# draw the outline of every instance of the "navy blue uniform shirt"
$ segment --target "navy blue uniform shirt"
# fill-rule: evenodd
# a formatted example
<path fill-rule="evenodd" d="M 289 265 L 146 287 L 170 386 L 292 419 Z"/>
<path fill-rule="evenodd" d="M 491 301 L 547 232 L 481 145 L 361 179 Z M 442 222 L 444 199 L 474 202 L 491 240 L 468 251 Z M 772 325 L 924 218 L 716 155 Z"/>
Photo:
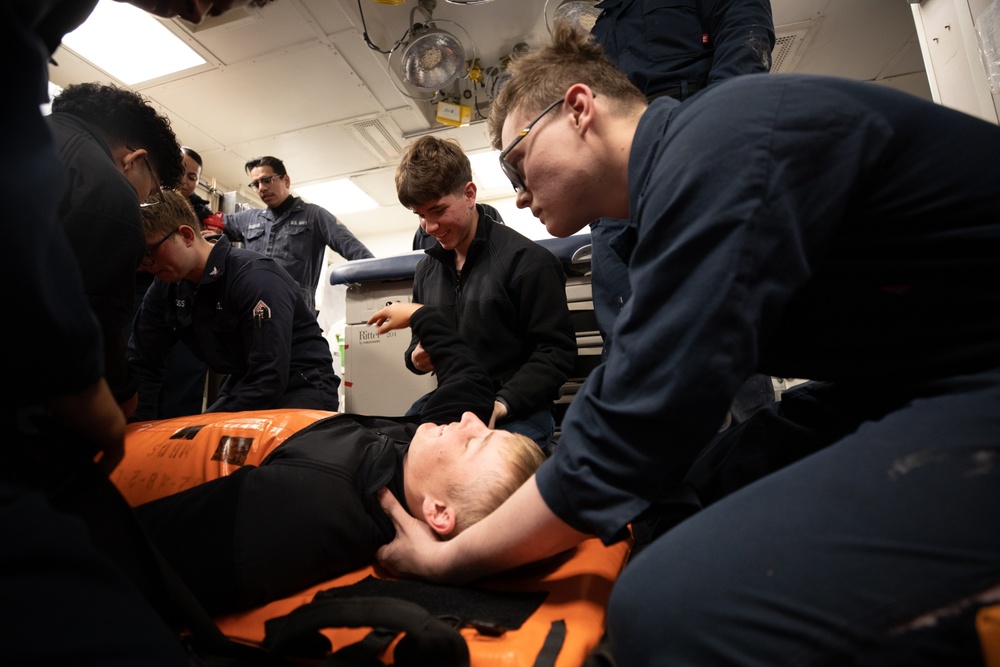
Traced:
<path fill-rule="evenodd" d="M 215 372 L 229 376 L 222 388 L 222 395 L 207 411 L 234 411 L 288 407 L 336 408 L 307 405 L 282 406 L 282 399 L 288 392 L 305 387 L 333 386 L 334 399 L 339 380 L 333 372 L 331 351 L 314 315 L 302 299 L 295 281 L 272 259 L 249 250 L 234 248 L 225 236 L 218 240 L 210 255 L 200 284 L 185 280 L 170 284 L 157 280 L 149 288 L 138 313 L 130 342 L 130 357 L 144 378 L 153 378 L 162 373 L 164 357 L 178 338 L 187 345 Z M 136 412 L 145 418 L 149 392 L 140 390 L 140 406 Z"/>
<path fill-rule="evenodd" d="M 311 309 L 315 309 L 315 293 L 324 264 L 325 248 L 329 247 L 348 260 L 372 258 L 373 254 L 333 215 L 320 206 L 303 202 L 299 197 L 291 197 L 292 201 L 278 216 L 273 209 L 252 209 L 224 216 L 225 234 L 233 241 L 243 242 L 245 248 L 275 259 L 300 286 L 304 299 Z"/>

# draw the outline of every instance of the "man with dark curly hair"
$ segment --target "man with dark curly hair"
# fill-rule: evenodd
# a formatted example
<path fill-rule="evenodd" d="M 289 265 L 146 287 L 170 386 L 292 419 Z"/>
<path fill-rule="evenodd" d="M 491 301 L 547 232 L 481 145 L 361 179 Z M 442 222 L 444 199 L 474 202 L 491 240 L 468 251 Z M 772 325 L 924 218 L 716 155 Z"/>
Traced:
<path fill-rule="evenodd" d="M 126 362 L 126 332 L 133 316 L 136 268 L 144 256 L 145 242 L 140 215 L 140 204 L 158 196 L 161 183 L 174 188 L 183 173 L 180 147 L 167 118 L 159 113 L 138 93 L 111 85 L 87 83 L 68 86 L 52 103 L 52 114 L 46 121 L 69 179 L 61 193 L 58 215 L 80 266 L 87 300 L 100 322 L 104 348 L 105 376 L 115 398 L 127 416 L 134 410 L 139 379 Z"/>

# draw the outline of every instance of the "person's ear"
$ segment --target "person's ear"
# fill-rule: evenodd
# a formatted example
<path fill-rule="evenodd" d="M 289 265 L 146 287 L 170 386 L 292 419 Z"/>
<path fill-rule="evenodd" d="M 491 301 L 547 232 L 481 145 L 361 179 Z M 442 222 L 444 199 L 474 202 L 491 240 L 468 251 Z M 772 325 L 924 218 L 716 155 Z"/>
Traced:
<path fill-rule="evenodd" d="M 424 520 L 431 528 L 434 532 L 443 537 L 447 537 L 454 531 L 456 524 L 455 512 L 453 507 L 442 501 L 429 497 L 425 497 L 422 508 L 422 512 Z"/>
<path fill-rule="evenodd" d="M 566 92 L 564 102 L 571 110 L 571 118 L 575 129 L 579 132 L 584 133 L 588 130 L 594 119 L 595 101 L 595 96 L 592 90 L 585 84 L 578 83 L 570 87 Z"/>
<path fill-rule="evenodd" d="M 477 187 L 473 181 L 469 181 L 465 186 L 463 193 L 466 200 L 467 205 L 471 207 L 475 205 L 477 191 Z"/>
<path fill-rule="evenodd" d="M 195 237 L 200 237 L 201 235 L 188 225 L 182 224 L 178 226 L 178 234 L 183 238 L 186 245 L 191 246 L 195 239 Z"/>
<path fill-rule="evenodd" d="M 142 160 L 148 160 L 148 152 L 145 148 L 136 149 L 132 149 L 125 147 L 120 160 L 120 169 L 127 178 L 134 169 L 143 169 Z"/>

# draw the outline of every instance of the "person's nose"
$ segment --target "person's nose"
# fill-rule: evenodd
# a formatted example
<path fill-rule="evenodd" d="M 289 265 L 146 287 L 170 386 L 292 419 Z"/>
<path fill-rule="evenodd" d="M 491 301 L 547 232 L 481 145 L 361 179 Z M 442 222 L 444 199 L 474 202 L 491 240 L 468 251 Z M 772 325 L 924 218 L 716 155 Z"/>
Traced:
<path fill-rule="evenodd" d="M 515 204 L 519 208 L 529 208 L 532 200 L 530 192 L 527 188 L 521 188 L 516 194 Z"/>
<path fill-rule="evenodd" d="M 475 432 L 486 428 L 485 424 L 472 412 L 465 412 L 462 416 L 460 423 L 461 428 Z"/>

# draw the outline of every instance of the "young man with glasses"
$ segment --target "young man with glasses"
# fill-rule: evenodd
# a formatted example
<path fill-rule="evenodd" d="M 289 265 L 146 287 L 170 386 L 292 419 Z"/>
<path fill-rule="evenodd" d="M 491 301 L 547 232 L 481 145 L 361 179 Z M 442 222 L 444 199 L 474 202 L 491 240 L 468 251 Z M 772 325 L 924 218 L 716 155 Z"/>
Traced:
<path fill-rule="evenodd" d="M 628 267 L 633 294 L 619 318 L 608 360 L 592 372 L 563 420 L 560 445 L 532 479 L 491 515 L 448 543 L 436 543 L 385 496 L 381 502 L 398 522 L 397 539 L 378 554 L 390 570 L 446 581 L 466 581 L 568 549 L 590 534 L 612 542 L 627 537 L 629 524 L 672 499 L 709 440 L 743 379 L 754 371 L 821 380 L 800 387 L 799 411 L 762 409 L 749 422 L 768 436 L 774 424 L 756 418 L 771 413 L 787 424 L 768 441 L 787 467 L 765 474 L 684 521 L 648 545 L 625 569 L 611 596 L 608 630 L 617 664 L 973 664 L 982 659 L 973 627 L 975 610 L 1000 588 L 1000 280 L 999 172 L 1000 128 L 887 87 L 826 77 L 746 75 L 713 86 L 683 103 L 665 97 L 650 103 L 607 61 L 598 47 L 570 28 L 558 28 L 551 45 L 511 62 L 511 78 L 491 106 L 490 133 L 518 190 L 517 205 L 529 208 L 555 236 L 571 235 L 599 216 L 631 217 L 639 237 Z"/>
<path fill-rule="evenodd" d="M 177 345 L 171 351 L 165 363 L 165 373 L 155 412 L 133 414 L 132 420 L 163 419 L 200 413 L 204 408 L 206 389 L 207 365 L 184 345 Z M 183 174 L 176 190 L 188 199 L 203 227 L 203 234 L 213 238 L 220 230 L 209 226 L 214 216 L 206 201 L 194 193 L 202 171 L 202 158 L 197 152 L 186 146 L 182 146 Z M 155 279 L 151 274 L 139 270 L 136 277 L 136 309 L 140 305 L 147 290 Z M 146 407 L 155 407 L 146 402 Z"/>
<path fill-rule="evenodd" d="M 145 249 L 139 210 L 144 203 L 157 201 L 162 183 L 172 186 L 179 181 L 182 171 L 179 145 L 167 118 L 152 108 L 140 94 L 114 86 L 88 83 L 69 86 L 52 101 L 52 113 L 46 120 L 69 178 L 63 189 L 58 212 L 77 259 L 90 306 L 100 322 L 104 344 L 105 376 L 117 401 L 128 417 L 135 406 L 138 378 L 126 362 L 127 333 L 135 310 L 136 268 Z"/>
<path fill-rule="evenodd" d="M 175 191 L 165 191 L 157 204 L 141 210 L 147 248 L 139 267 L 157 277 L 139 307 L 129 345 L 129 361 L 138 369 L 142 379 L 136 415 L 146 415 L 157 401 L 167 354 L 178 342 L 188 346 L 214 371 L 225 376 L 218 399 L 205 410 L 209 412 L 286 408 L 337 410 L 339 378 L 335 375 L 329 346 L 312 311 L 306 306 L 294 281 L 274 260 L 252 251 L 236 248 L 223 236 L 214 245 L 201 235 L 201 225 L 187 199 Z"/>
<path fill-rule="evenodd" d="M 303 297 L 311 310 L 316 311 L 315 294 L 323 268 L 325 251 L 327 246 L 348 260 L 372 258 L 373 254 L 332 214 L 320 206 L 304 202 L 301 198 L 291 194 L 291 182 L 282 160 L 271 156 L 252 158 L 244 167 L 251 179 L 249 185 L 266 205 L 267 209 L 252 209 L 224 216 L 224 232 L 232 242 L 242 242 L 244 247 L 275 259 L 299 284 Z"/>

